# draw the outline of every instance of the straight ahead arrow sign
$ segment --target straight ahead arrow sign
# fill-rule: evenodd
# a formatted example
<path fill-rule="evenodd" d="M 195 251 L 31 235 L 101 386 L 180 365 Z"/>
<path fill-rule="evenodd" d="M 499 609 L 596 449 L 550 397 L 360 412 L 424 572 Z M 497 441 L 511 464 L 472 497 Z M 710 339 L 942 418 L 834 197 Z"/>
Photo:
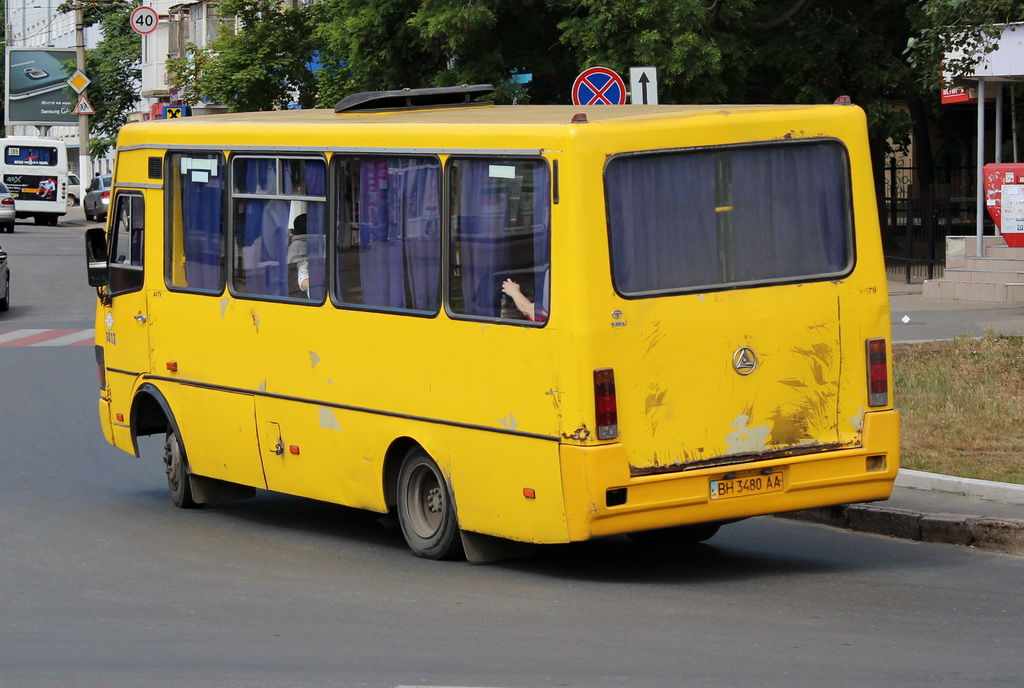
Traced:
<path fill-rule="evenodd" d="M 631 104 L 638 105 L 654 105 L 658 104 L 656 67 L 632 67 L 630 70 L 630 82 Z"/>

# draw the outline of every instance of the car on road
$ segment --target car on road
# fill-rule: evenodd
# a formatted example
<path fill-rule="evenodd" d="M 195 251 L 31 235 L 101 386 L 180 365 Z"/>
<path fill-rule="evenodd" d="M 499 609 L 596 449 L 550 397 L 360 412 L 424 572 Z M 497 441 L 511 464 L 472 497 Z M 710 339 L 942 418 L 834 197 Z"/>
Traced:
<path fill-rule="evenodd" d="M 7 261 L 8 253 L 0 248 L 0 312 L 7 311 L 10 305 L 10 271 Z"/>
<path fill-rule="evenodd" d="M 106 220 L 110 198 L 111 175 L 106 175 L 98 175 L 93 178 L 83 198 L 82 203 L 86 220 Z"/>
<path fill-rule="evenodd" d="M 73 173 L 68 173 L 68 179 L 67 196 L 68 206 L 75 206 L 81 203 L 82 196 L 81 185 L 79 177 Z"/>
<path fill-rule="evenodd" d="M 6 186 L 0 181 L 0 231 L 9 233 L 13 233 L 16 217 L 15 202 L 13 197 Z"/>

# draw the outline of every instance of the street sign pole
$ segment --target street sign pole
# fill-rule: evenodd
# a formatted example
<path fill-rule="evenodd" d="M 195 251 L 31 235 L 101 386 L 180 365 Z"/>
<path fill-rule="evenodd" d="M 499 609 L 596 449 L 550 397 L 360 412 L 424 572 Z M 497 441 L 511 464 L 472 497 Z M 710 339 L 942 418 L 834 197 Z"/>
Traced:
<path fill-rule="evenodd" d="M 79 141 L 79 178 L 88 183 L 92 178 L 92 171 L 89 134 L 89 115 L 80 113 L 78 117 Z M 76 66 L 79 71 L 84 73 L 86 69 L 82 3 L 75 3 Z"/>

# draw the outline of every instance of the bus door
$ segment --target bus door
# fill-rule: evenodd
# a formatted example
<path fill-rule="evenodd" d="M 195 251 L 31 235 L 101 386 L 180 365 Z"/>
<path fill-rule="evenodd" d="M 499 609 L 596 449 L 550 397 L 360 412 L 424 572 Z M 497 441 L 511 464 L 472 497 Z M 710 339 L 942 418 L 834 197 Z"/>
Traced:
<path fill-rule="evenodd" d="M 109 243 L 109 272 L 108 289 L 109 301 L 103 316 L 105 360 L 112 397 L 119 404 L 123 404 L 125 408 L 111 408 L 113 415 L 121 414 L 128 420 L 133 389 L 139 376 L 150 371 L 148 320 L 149 316 L 145 288 L 144 240 L 145 230 L 145 201 L 141 192 L 132 190 L 117 191 L 114 201 Z"/>

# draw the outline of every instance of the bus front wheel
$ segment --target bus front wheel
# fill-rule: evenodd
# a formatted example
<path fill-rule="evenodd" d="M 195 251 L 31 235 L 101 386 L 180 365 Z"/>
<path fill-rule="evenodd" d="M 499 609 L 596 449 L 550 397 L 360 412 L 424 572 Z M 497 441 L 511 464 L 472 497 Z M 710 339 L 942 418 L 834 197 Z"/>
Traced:
<path fill-rule="evenodd" d="M 187 468 L 187 459 L 181 442 L 176 429 L 172 428 L 168 430 L 164 450 L 163 460 L 165 464 L 167 479 L 172 503 L 179 508 L 197 508 L 202 505 L 197 503 L 193 496 Z"/>
<path fill-rule="evenodd" d="M 408 453 L 399 471 L 397 497 L 398 516 L 403 534 L 409 546 L 417 556 L 436 560 L 452 558 L 461 554 L 461 544 L 454 501 L 446 481 L 435 461 L 422 448 L 416 447 Z"/>

